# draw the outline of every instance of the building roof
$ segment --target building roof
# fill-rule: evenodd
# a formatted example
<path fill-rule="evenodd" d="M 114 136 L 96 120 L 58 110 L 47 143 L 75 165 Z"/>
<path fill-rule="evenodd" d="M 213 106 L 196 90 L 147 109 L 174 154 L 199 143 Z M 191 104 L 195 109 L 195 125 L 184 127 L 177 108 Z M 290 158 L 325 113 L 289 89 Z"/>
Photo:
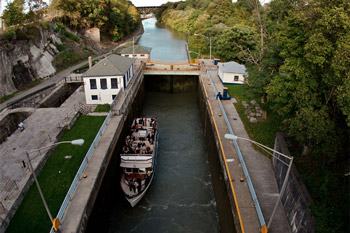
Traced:
<path fill-rule="evenodd" d="M 152 48 L 139 45 L 134 45 L 134 49 L 133 46 L 128 47 L 124 49 L 119 53 L 122 54 L 133 54 L 133 50 L 134 50 L 134 54 L 150 54 L 152 49 Z"/>
<path fill-rule="evenodd" d="M 223 63 L 219 63 L 219 69 L 226 73 L 234 73 L 243 74 L 247 74 L 245 66 L 237 63 L 233 61 L 231 62 Z"/>
<path fill-rule="evenodd" d="M 134 62 L 135 59 L 131 58 L 124 57 L 117 55 L 113 54 L 103 59 L 96 64 L 82 75 L 83 77 L 100 76 L 123 75 L 127 72 L 130 67 Z"/>

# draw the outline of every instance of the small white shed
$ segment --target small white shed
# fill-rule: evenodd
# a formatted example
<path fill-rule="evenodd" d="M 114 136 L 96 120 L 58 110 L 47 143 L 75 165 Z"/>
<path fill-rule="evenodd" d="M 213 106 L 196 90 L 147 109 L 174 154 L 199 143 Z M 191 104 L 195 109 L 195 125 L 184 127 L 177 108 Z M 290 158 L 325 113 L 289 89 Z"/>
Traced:
<path fill-rule="evenodd" d="M 219 68 L 218 75 L 221 80 L 223 84 L 233 85 L 238 84 L 243 84 L 244 82 L 244 78 L 247 74 L 245 66 L 232 61 L 232 62 L 223 63 L 219 63 L 218 66 Z"/>
<path fill-rule="evenodd" d="M 131 46 L 124 49 L 120 52 L 120 55 L 126 57 L 144 59 L 150 59 L 150 55 L 152 48 L 147 47 L 139 45 L 133 45 L 135 46 Z"/>

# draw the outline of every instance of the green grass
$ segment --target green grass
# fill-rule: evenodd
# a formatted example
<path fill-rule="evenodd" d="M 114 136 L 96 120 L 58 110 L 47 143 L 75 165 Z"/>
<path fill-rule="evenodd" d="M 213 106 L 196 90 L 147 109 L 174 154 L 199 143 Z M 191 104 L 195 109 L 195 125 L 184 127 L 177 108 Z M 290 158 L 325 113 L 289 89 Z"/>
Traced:
<path fill-rule="evenodd" d="M 74 146 L 70 144 L 62 144 L 56 147 L 38 176 L 38 180 L 49 208 L 54 219 L 57 214 L 66 194 L 83 159 L 105 118 L 105 117 L 80 116 L 71 129 L 64 134 L 60 141 L 72 140 L 81 138 L 85 140 L 84 146 Z M 51 227 L 51 223 L 41 200 L 34 182 L 13 218 L 6 232 L 11 233 L 15 232 L 38 233 L 42 232 L 45 233 L 49 232 Z M 69 159 L 64 158 L 66 155 L 73 156 Z M 36 155 L 31 155 L 32 159 Z"/>
<path fill-rule="evenodd" d="M 242 105 L 242 101 L 249 103 L 251 99 L 248 99 L 244 94 L 241 85 L 224 85 L 228 88 L 228 92 L 230 96 L 234 97 L 237 101 L 235 105 L 237 111 L 243 123 L 248 134 L 251 139 L 269 147 L 274 149 L 274 143 L 276 134 L 280 129 L 282 119 L 275 113 L 269 110 L 268 106 L 264 106 L 268 112 L 268 118 L 257 123 L 251 123 L 248 118 L 244 113 L 245 109 Z M 258 102 L 258 97 L 254 99 Z"/>
<path fill-rule="evenodd" d="M 110 104 L 101 104 L 103 105 L 98 105 L 94 111 L 95 112 L 109 112 L 110 110 Z"/>
<path fill-rule="evenodd" d="M 200 56 L 198 57 L 199 50 L 197 49 L 199 48 L 194 47 L 192 47 L 191 43 L 189 46 L 189 51 L 191 51 L 190 54 L 192 63 L 193 61 L 194 63 L 195 59 L 199 58 L 200 59 L 205 58 L 209 58 L 210 56 L 210 52 L 209 48 L 205 49 L 200 51 Z M 212 55 L 213 57 L 213 54 Z"/>

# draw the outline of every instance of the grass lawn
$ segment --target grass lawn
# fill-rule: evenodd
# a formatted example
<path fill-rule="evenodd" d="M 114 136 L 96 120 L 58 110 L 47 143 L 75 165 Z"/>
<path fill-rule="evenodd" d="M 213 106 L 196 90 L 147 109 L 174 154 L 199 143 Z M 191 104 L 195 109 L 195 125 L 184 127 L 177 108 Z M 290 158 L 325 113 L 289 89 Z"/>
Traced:
<path fill-rule="evenodd" d="M 269 147 L 274 149 L 274 143 L 276 134 L 280 129 L 282 119 L 277 114 L 273 112 L 268 110 L 268 117 L 267 119 L 257 123 L 251 123 L 248 118 L 244 113 L 245 109 L 242 105 L 242 101 L 249 103 L 251 99 L 248 99 L 244 94 L 241 85 L 225 85 L 228 89 L 229 95 L 235 98 L 237 102 L 235 106 L 238 112 L 248 134 L 251 139 Z M 254 99 L 258 102 L 259 100 L 258 98 Z"/>
<path fill-rule="evenodd" d="M 78 169 L 84 157 L 103 122 L 105 117 L 80 116 L 71 129 L 64 134 L 60 141 L 68 141 L 81 138 L 86 141 L 82 147 L 69 144 L 64 144 L 58 145 L 48 159 L 45 165 L 38 176 L 38 180 L 49 208 L 54 219 L 55 218 Z M 51 223 L 40 197 L 35 182 L 31 187 L 13 218 L 6 232 L 21 232 L 32 233 L 49 232 L 51 227 Z M 35 157 L 35 154 L 31 154 L 31 158 Z M 68 159 L 64 156 L 72 156 Z"/>
<path fill-rule="evenodd" d="M 95 112 L 109 112 L 110 110 L 110 104 L 100 104 L 102 105 L 98 105 L 94 111 Z"/>

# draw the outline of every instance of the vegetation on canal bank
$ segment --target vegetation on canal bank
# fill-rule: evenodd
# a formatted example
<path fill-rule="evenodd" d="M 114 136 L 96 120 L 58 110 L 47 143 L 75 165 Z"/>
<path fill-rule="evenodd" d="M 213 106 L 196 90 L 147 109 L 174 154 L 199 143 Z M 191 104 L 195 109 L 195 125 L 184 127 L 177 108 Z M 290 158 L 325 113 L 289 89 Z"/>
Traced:
<path fill-rule="evenodd" d="M 63 135 L 60 141 L 68 141 L 80 138 L 86 140 L 82 147 L 69 144 L 62 144 L 57 146 L 49 157 L 43 168 L 38 176 L 38 180 L 47 203 L 53 217 L 56 216 L 61 205 L 79 167 L 99 129 L 104 121 L 105 117 L 87 116 L 80 116 L 71 129 Z M 36 233 L 41 232 L 49 232 L 52 225 L 38 192 L 36 185 L 33 183 L 18 209 L 5 233 L 18 232 Z M 31 154 L 31 159 L 37 155 Z"/>
<path fill-rule="evenodd" d="M 167 3 L 157 14 L 158 20 L 176 30 L 190 34 L 190 46 L 202 51 L 209 46 L 209 40 L 204 37 L 193 35 L 199 34 L 212 38 L 212 52 L 223 61 L 234 61 L 246 65 L 248 73 L 247 84 L 243 86 L 245 95 L 265 103 L 262 108 L 269 109 L 269 117 L 279 115 L 276 119 L 282 120 L 280 129 L 287 133 L 295 142 L 290 144 L 305 182 L 314 200 L 312 210 L 317 222 L 317 232 L 349 232 L 349 175 L 349 148 L 348 144 L 350 136 L 350 73 L 348 67 L 350 67 L 350 2 L 345 0 L 332 1 L 274 0 L 263 6 L 256 0 L 241 0 L 234 3 L 228 0 L 188 0 L 183 2 Z M 247 131 L 254 132 L 261 126 L 246 123 Z M 261 130 L 273 130 L 273 126 Z M 239 112 L 241 107 L 237 106 Z"/>

